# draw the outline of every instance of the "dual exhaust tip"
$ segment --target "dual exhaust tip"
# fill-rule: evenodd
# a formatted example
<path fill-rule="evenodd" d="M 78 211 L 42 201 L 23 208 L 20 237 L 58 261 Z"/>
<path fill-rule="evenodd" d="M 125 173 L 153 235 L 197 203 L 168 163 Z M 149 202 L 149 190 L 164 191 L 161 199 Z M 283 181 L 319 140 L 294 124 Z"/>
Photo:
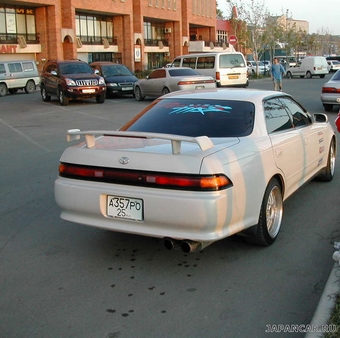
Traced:
<path fill-rule="evenodd" d="M 168 250 L 179 249 L 183 251 L 184 253 L 197 252 L 203 249 L 203 244 L 200 242 L 193 241 L 189 240 L 177 240 L 170 238 L 165 238 L 164 237 L 163 242 L 164 247 Z"/>

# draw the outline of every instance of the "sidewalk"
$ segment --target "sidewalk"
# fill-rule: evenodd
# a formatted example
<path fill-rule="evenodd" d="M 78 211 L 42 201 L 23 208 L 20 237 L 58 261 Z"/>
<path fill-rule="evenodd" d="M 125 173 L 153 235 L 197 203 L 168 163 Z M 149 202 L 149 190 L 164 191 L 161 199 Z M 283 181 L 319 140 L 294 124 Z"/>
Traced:
<path fill-rule="evenodd" d="M 328 280 L 326 284 L 315 312 L 310 324 L 311 327 L 315 327 L 322 328 L 323 325 L 327 325 L 333 309 L 334 308 L 336 295 L 340 292 L 340 266 L 339 262 L 335 262 L 329 276 Z M 320 338 L 324 336 L 324 333 L 320 332 L 308 332 L 305 336 L 305 338 Z"/>

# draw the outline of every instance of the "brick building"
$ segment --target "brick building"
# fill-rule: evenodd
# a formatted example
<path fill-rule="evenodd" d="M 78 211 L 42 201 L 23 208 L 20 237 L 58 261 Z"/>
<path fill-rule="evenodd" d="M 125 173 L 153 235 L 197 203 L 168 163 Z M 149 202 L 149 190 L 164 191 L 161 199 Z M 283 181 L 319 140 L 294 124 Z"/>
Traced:
<path fill-rule="evenodd" d="M 216 14 L 216 0 L 103 0 L 99 1 L 83 0 L 0 0 L 0 60 L 29 59 L 34 59 L 40 69 L 47 59 L 80 59 L 88 62 L 104 60 L 123 63 L 134 71 L 149 69 L 162 66 L 179 55 L 192 52 L 219 51 L 233 50 L 227 43 L 227 33 L 217 29 Z M 218 31 L 225 39 L 218 37 Z"/>

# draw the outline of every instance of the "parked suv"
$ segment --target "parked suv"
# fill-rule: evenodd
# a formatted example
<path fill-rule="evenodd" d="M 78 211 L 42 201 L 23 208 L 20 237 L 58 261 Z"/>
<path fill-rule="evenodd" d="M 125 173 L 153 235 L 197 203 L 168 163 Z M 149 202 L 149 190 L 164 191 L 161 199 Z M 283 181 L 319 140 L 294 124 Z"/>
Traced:
<path fill-rule="evenodd" d="M 106 96 L 106 86 L 104 78 L 100 76 L 92 70 L 88 63 L 80 60 L 65 60 L 61 61 L 55 60 L 51 60 L 46 63 L 41 74 L 41 94 L 43 101 L 47 102 L 51 100 L 51 96 L 57 96 L 61 105 L 67 105 L 70 99 L 75 100 L 91 98 L 96 98 L 97 103 L 104 103 Z"/>

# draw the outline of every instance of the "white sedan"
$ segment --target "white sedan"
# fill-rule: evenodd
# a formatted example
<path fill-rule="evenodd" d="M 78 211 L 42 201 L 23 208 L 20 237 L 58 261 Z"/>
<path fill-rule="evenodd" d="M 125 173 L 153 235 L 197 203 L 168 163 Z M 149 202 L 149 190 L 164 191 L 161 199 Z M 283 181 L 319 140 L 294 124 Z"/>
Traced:
<path fill-rule="evenodd" d="M 60 158 L 59 175 L 55 183 L 55 199 L 61 210 L 61 219 L 109 230 L 162 238 L 166 249 L 178 247 L 185 252 L 197 251 L 216 241 L 235 234 L 243 234 L 249 242 L 264 246 L 272 244 L 278 236 L 283 216 L 283 202 L 300 187 L 314 177 L 324 181 L 331 181 L 334 174 L 337 143 L 335 133 L 326 115 L 322 113 L 311 115 L 289 95 L 283 93 L 245 89 L 216 89 L 212 90 L 182 91 L 165 95 L 155 101 L 119 130 L 68 131 L 68 140 L 73 141 L 85 136 L 85 142 L 66 149 Z"/>
<path fill-rule="evenodd" d="M 214 78 L 210 76 L 203 76 L 193 69 L 188 67 L 172 67 L 168 68 L 162 68 L 152 71 L 150 75 L 145 79 L 138 80 L 134 85 L 135 98 L 139 101 L 144 100 L 146 96 L 156 97 L 176 91 L 181 90 L 209 89 L 216 88 L 216 82 Z"/>

